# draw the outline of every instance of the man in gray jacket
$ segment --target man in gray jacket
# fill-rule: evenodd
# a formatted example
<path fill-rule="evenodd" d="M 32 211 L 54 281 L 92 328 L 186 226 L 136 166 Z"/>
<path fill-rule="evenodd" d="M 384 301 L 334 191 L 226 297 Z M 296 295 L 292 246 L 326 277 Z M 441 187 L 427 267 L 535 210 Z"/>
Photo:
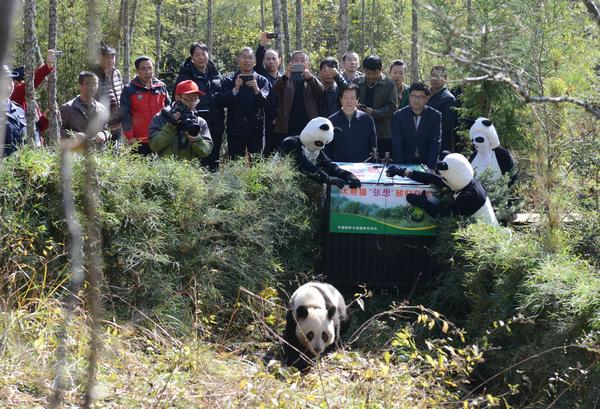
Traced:
<path fill-rule="evenodd" d="M 397 89 L 394 81 L 387 77 L 382 72 L 382 62 L 379 56 L 371 55 L 363 60 L 363 66 L 364 76 L 353 81 L 359 86 L 359 109 L 368 114 L 374 119 L 378 140 L 377 142 L 380 155 L 381 156 L 387 152 L 392 152 L 391 133 L 391 119 L 393 114 L 397 108 Z"/>

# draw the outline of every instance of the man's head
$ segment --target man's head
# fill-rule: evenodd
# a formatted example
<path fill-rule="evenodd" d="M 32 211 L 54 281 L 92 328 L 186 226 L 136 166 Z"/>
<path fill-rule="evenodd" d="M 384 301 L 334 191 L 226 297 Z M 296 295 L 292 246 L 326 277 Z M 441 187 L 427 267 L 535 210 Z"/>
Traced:
<path fill-rule="evenodd" d="M 265 53 L 263 64 L 268 73 L 272 73 L 278 70 L 280 63 L 280 59 L 279 55 L 277 51 L 273 49 L 268 49 Z"/>
<path fill-rule="evenodd" d="M 403 60 L 394 60 L 390 66 L 390 71 L 389 69 L 390 77 L 396 84 L 398 86 L 402 85 L 404 82 L 406 66 Z"/>
<path fill-rule="evenodd" d="M 207 65 L 209 60 L 208 47 L 203 43 L 195 42 L 190 46 L 190 50 L 189 50 L 192 63 L 200 70 L 203 72 Z"/>
<path fill-rule="evenodd" d="M 175 100 L 180 102 L 190 110 L 194 110 L 197 105 L 199 101 L 200 96 L 205 95 L 202 91 L 200 91 L 196 83 L 190 80 L 180 82 L 176 87 L 175 92 Z"/>
<path fill-rule="evenodd" d="M 330 56 L 325 58 L 320 64 L 319 67 L 320 72 L 319 76 L 322 82 L 332 83 L 334 80 L 334 71 L 327 68 L 338 68 L 338 62 L 336 58 Z"/>
<path fill-rule="evenodd" d="M 141 56 L 136 59 L 134 63 L 136 71 L 137 76 L 145 83 L 150 83 L 154 75 L 154 68 L 153 61 L 150 57 L 146 56 Z"/>
<path fill-rule="evenodd" d="M 239 53 L 238 52 L 237 61 L 241 72 L 245 74 L 251 73 L 256 62 L 256 59 L 253 50 L 249 47 L 243 47 Z"/>
<path fill-rule="evenodd" d="M 424 83 L 420 82 L 416 82 L 411 85 L 409 89 L 409 105 L 413 112 L 418 113 L 422 112 L 424 108 L 428 98 L 430 94 L 430 90 Z"/>
<path fill-rule="evenodd" d="M 88 71 L 83 71 L 79 73 L 78 79 L 79 95 L 82 100 L 87 101 L 91 100 L 96 94 L 98 90 L 98 78 L 96 74 L 92 72 Z"/>
<path fill-rule="evenodd" d="M 346 52 L 342 57 L 342 65 L 344 70 L 353 73 L 357 71 L 359 64 L 359 58 L 357 53 L 353 52 Z"/>
<path fill-rule="evenodd" d="M 298 50 L 299 51 L 294 51 L 291 56 L 291 63 L 294 64 L 304 64 L 308 67 L 309 61 L 310 63 L 309 56 L 304 51 Z"/>
<path fill-rule="evenodd" d="M 363 68 L 366 79 L 368 83 L 373 83 L 381 79 L 382 67 L 382 62 L 380 57 L 376 55 L 370 55 L 364 59 L 363 64 Z"/>
<path fill-rule="evenodd" d="M 7 87 L 7 96 L 11 95 L 14 89 L 13 79 L 19 75 L 17 73 L 10 70 L 8 66 L 2 65 L 0 74 L 2 83 L 0 85 L 0 89 Z"/>
<path fill-rule="evenodd" d="M 432 91 L 436 91 L 444 87 L 447 81 L 447 75 L 446 68 L 442 66 L 434 66 L 431 71 L 430 76 L 430 83 Z"/>
<path fill-rule="evenodd" d="M 345 113 L 350 113 L 357 110 L 357 107 L 359 96 L 358 86 L 355 84 L 351 84 L 347 87 L 344 87 L 341 91 L 340 97 L 340 101 L 342 109 Z"/>
<path fill-rule="evenodd" d="M 106 72 L 106 71 L 114 69 L 116 62 L 116 54 L 117 54 L 115 49 L 105 44 L 101 44 L 99 48 L 99 63 L 102 70 Z"/>

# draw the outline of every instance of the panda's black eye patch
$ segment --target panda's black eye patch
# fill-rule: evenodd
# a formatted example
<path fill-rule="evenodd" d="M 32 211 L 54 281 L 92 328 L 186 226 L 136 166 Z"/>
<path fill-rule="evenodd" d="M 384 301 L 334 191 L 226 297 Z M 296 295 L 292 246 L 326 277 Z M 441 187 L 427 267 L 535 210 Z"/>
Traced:
<path fill-rule="evenodd" d="M 489 120 L 483 120 L 482 123 L 484 125 L 487 127 L 491 126 L 492 124 L 493 123 Z"/>
<path fill-rule="evenodd" d="M 325 145 L 324 144 L 322 141 L 316 141 L 314 142 L 315 146 L 321 147 Z"/>
<path fill-rule="evenodd" d="M 306 338 L 310 341 L 312 341 L 313 337 L 314 337 L 314 333 L 311 331 L 306 334 Z"/>
<path fill-rule="evenodd" d="M 329 338 L 329 335 L 325 332 L 323 332 L 322 335 L 322 340 L 325 342 L 327 342 Z"/>
<path fill-rule="evenodd" d="M 474 137 L 474 141 L 478 143 L 483 143 L 485 141 L 484 137 L 479 136 L 475 138 Z"/>
<path fill-rule="evenodd" d="M 329 125 L 327 123 L 323 123 L 325 124 L 322 124 L 319 128 L 322 130 L 326 131 L 330 129 Z"/>

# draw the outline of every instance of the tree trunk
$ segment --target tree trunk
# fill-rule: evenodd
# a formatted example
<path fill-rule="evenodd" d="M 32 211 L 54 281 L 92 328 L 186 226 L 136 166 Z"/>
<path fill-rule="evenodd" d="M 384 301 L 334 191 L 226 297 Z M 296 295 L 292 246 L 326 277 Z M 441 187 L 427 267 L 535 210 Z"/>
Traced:
<path fill-rule="evenodd" d="M 11 24 L 13 13 L 16 7 L 16 3 L 12 0 L 6 0 L 1 2 L 0 3 L 0 65 L 4 63 L 6 59 L 5 57 L 11 43 L 13 30 Z M 6 126 L 6 115 L 0 115 L 0 146 L 4 146 Z M 6 97 L 7 89 L 2 88 L 3 83 L 0 83 L 0 101 L 4 101 Z M 4 154 L 4 150 L 0 148 L 0 161 Z"/>
<path fill-rule="evenodd" d="M 288 13 L 288 0 L 281 0 L 282 20 L 283 25 L 284 43 L 285 54 L 289 57 L 292 52 L 290 44 L 290 39 Z"/>
<path fill-rule="evenodd" d="M 412 0 L 412 21 L 411 44 L 411 83 L 419 81 L 419 63 L 418 59 L 419 49 L 418 38 L 419 34 L 418 23 L 418 0 Z"/>
<path fill-rule="evenodd" d="M 47 90 L 48 98 L 49 123 L 48 136 L 49 143 L 56 144 L 59 138 L 60 116 L 56 99 L 57 71 L 57 62 L 55 62 L 54 70 L 48 75 L 48 86 Z M 56 50 L 57 46 L 57 0 L 49 0 L 49 17 L 48 40 L 48 48 Z"/>
<path fill-rule="evenodd" d="M 340 0 L 339 17 L 339 26 L 340 34 L 339 32 L 338 53 L 338 57 L 341 58 L 346 51 L 347 53 L 349 44 L 348 35 L 348 31 L 349 27 L 348 20 L 348 0 Z"/>
<path fill-rule="evenodd" d="M 284 53 L 281 35 L 282 31 L 282 19 L 281 4 L 280 0 L 272 0 L 273 27 L 274 32 L 280 34 L 275 40 L 275 47 L 281 54 L 282 60 L 284 56 Z"/>
<path fill-rule="evenodd" d="M 265 32 L 265 5 L 264 0 L 261 0 L 260 3 L 261 19 L 260 24 L 261 32 Z"/>
<path fill-rule="evenodd" d="M 134 33 L 136 22 L 138 4 L 138 0 L 133 0 L 132 8 L 130 11 L 130 21 L 129 28 L 130 32 L 129 34 L 130 42 L 134 37 Z"/>
<path fill-rule="evenodd" d="M 87 23 L 88 29 L 86 35 L 87 56 L 88 62 L 90 66 L 95 63 L 97 52 L 98 42 L 97 44 L 98 34 L 97 7 L 96 0 L 87 0 Z"/>
<path fill-rule="evenodd" d="M 295 49 L 300 51 L 303 47 L 302 34 L 302 0 L 296 0 L 296 20 L 295 35 L 296 39 L 295 44 Z"/>
<path fill-rule="evenodd" d="M 129 0 L 122 0 L 124 4 L 123 9 L 123 27 L 122 25 L 123 33 L 123 75 L 125 84 L 129 83 L 131 78 L 130 73 L 130 45 L 129 12 Z"/>
<path fill-rule="evenodd" d="M 366 0 L 361 0 L 361 54 L 360 58 L 363 58 L 365 56 L 366 42 Z"/>
<path fill-rule="evenodd" d="M 376 13 L 376 0 L 372 0 L 371 8 L 370 25 L 370 31 L 369 52 L 370 54 L 374 54 L 375 44 L 376 19 L 376 15 L 379 13 Z"/>
<path fill-rule="evenodd" d="M 27 144 L 35 144 L 35 133 L 37 110 L 37 105 L 34 84 L 34 73 L 37 67 L 37 63 L 35 53 L 27 52 L 25 60 L 26 102 L 27 106 L 26 114 L 27 128 Z M 23 13 L 24 29 L 24 39 L 28 49 L 34 48 L 37 44 L 37 38 L 35 28 L 35 20 L 36 8 L 35 0 L 25 0 Z"/>
<path fill-rule="evenodd" d="M 156 33 L 155 42 L 155 51 L 156 65 L 155 70 L 157 78 L 160 71 L 160 66 L 162 57 L 161 52 L 161 14 L 162 0 L 155 0 L 156 21 L 155 28 L 155 35 Z"/>
<path fill-rule="evenodd" d="M 207 18 L 206 35 L 207 43 L 209 58 L 212 58 L 213 44 L 213 0 L 207 0 Z"/>

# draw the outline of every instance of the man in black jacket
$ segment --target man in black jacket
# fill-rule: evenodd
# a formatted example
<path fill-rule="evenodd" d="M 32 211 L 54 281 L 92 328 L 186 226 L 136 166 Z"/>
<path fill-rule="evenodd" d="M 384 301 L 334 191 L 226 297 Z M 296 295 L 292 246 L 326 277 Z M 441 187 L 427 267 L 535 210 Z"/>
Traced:
<path fill-rule="evenodd" d="M 223 107 L 219 106 L 216 101 L 216 95 L 221 89 L 221 84 L 222 78 L 214 63 L 209 60 L 208 48 L 205 44 L 195 42 L 190 47 L 190 55 L 181 66 L 179 74 L 176 80 L 176 85 L 185 80 L 191 80 L 195 82 L 199 89 L 203 94 L 196 108 L 200 116 L 205 119 L 208 125 L 214 144 L 213 148 L 210 155 L 201 161 L 204 166 L 208 166 L 212 172 L 218 168 L 220 150 L 223 137 L 225 116 Z"/>
<path fill-rule="evenodd" d="M 244 47 L 238 55 L 239 70 L 231 75 L 224 79 L 221 92 L 218 97 L 219 104 L 227 108 L 227 136 L 229 156 L 233 159 L 245 155 L 246 150 L 249 154 L 261 153 L 264 145 L 264 134 L 265 108 L 270 90 L 270 82 L 264 77 L 256 73 L 253 69 L 255 65 L 255 56 L 253 50 L 249 47 Z"/>
<path fill-rule="evenodd" d="M 455 140 L 454 135 L 454 130 L 456 122 L 456 113 L 455 109 L 456 103 L 456 97 L 446 88 L 447 74 L 445 67 L 441 66 L 434 66 L 431 71 L 430 75 L 431 93 L 427 105 L 439 111 L 442 116 L 442 140 L 441 144 L 442 150 L 454 151 Z"/>
<path fill-rule="evenodd" d="M 409 89 L 409 105 L 394 113 L 392 120 L 392 154 L 394 162 L 406 164 L 424 163 L 432 169 L 435 167 L 440 150 L 441 128 L 441 113 L 425 104 L 430 93 L 428 87 L 422 83 L 413 83 Z"/>

